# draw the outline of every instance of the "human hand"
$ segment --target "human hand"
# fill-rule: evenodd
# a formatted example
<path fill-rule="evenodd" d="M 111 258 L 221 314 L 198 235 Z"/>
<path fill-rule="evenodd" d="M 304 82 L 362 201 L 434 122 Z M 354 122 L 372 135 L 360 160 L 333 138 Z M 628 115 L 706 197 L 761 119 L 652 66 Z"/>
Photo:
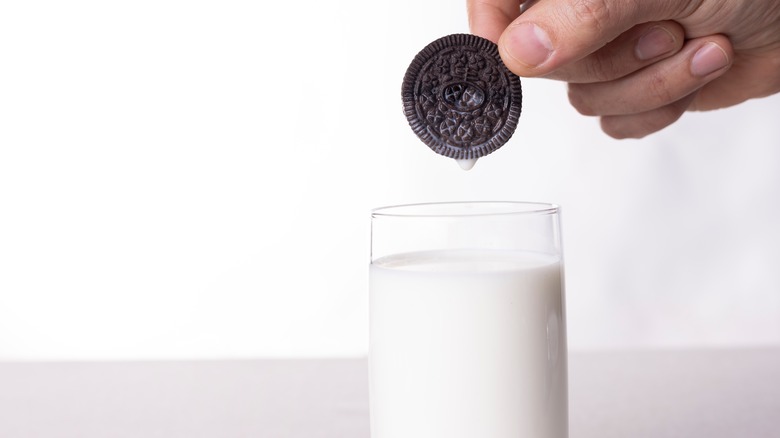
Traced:
<path fill-rule="evenodd" d="M 569 101 L 582 114 L 601 117 L 601 128 L 614 138 L 639 138 L 657 131 L 673 123 L 687 110 L 709 110 L 732 106 L 747 100 L 780 92 L 780 0 L 540 0 L 521 15 L 518 0 L 467 0 L 470 26 L 473 33 L 497 42 L 501 56 L 508 68 L 520 76 L 550 78 L 569 82 Z"/>

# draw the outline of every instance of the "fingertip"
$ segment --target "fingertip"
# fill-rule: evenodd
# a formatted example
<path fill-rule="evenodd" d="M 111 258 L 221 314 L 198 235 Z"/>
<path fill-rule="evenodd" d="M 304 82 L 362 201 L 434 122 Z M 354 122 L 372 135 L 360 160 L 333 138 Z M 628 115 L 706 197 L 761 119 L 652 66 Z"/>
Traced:
<path fill-rule="evenodd" d="M 692 76 L 704 78 L 718 73 L 722 73 L 730 67 L 733 59 L 733 54 L 731 46 L 727 39 L 714 38 L 704 42 L 695 52 L 691 59 L 690 69 Z"/>
<path fill-rule="evenodd" d="M 600 118 L 600 125 L 603 132 L 613 138 L 618 139 L 640 139 L 666 128 L 676 122 L 688 109 L 695 98 L 696 92 L 668 105 L 649 111 L 636 114 L 605 116 Z"/>
<path fill-rule="evenodd" d="M 500 55 L 509 69 L 521 76 L 537 76 L 543 73 L 540 68 L 551 58 L 554 51 L 553 44 L 547 32 L 537 24 L 530 22 L 524 22 L 512 25 L 501 35 L 498 43 Z"/>
<path fill-rule="evenodd" d="M 469 20 L 469 27 L 472 34 L 476 35 L 489 40 L 497 44 L 505 27 L 501 27 L 485 17 L 476 16 L 470 15 Z"/>
<path fill-rule="evenodd" d="M 483 1 L 469 0 L 467 4 L 468 19 L 470 32 L 476 35 L 485 38 L 495 43 L 498 43 L 500 36 L 510 24 L 519 14 L 519 8 L 515 6 L 512 0 L 495 0 Z"/>
<path fill-rule="evenodd" d="M 600 115 L 588 104 L 588 100 L 584 98 L 582 92 L 583 84 L 568 83 L 567 88 L 567 96 L 570 103 L 575 110 L 582 115 L 589 116 L 595 116 Z"/>
<path fill-rule="evenodd" d="M 684 35 L 682 31 L 677 32 L 676 28 L 681 26 L 670 23 L 658 23 L 643 31 L 643 33 L 638 39 L 634 48 L 634 53 L 637 59 L 641 62 L 654 60 L 675 53 L 682 47 Z"/>
<path fill-rule="evenodd" d="M 651 133 L 644 130 L 639 131 L 635 127 L 627 126 L 614 116 L 605 116 L 600 118 L 600 127 L 603 132 L 610 137 L 618 140 L 631 139 L 640 139 L 650 134 Z"/>
<path fill-rule="evenodd" d="M 485 29 L 477 27 L 471 27 L 471 33 L 475 35 L 486 39 L 496 44 L 500 37 L 500 32 L 493 29 Z"/>

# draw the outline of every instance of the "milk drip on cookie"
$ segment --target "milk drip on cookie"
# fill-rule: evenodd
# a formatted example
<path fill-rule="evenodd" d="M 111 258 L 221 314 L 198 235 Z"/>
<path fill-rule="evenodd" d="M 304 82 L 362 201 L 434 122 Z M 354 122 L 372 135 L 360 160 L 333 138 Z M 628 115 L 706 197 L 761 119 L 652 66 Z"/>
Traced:
<path fill-rule="evenodd" d="M 496 45 L 487 39 L 467 34 L 454 34 L 438 39 L 427 46 L 416 55 L 406 72 L 402 87 L 402 97 L 405 115 L 410 126 L 420 140 L 436 153 L 455 159 L 464 170 L 471 169 L 479 158 L 486 156 L 504 145 L 514 133 L 521 112 L 522 94 L 520 79 L 503 64 Z"/>
<path fill-rule="evenodd" d="M 458 164 L 462 169 L 467 171 L 472 169 L 476 163 L 478 159 L 477 158 L 474 158 L 470 159 L 455 159 Z"/>

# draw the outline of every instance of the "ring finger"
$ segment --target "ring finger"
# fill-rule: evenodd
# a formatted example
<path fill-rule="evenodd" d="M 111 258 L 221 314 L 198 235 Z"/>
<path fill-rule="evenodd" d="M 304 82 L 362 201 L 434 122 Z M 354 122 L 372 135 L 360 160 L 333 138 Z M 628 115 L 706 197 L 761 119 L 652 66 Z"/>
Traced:
<path fill-rule="evenodd" d="M 727 38 L 721 34 L 687 41 L 682 50 L 673 56 L 655 63 L 627 76 L 609 82 L 587 83 L 569 83 L 569 101 L 581 114 L 596 116 L 620 115 L 641 113 L 665 106 L 678 101 L 726 72 L 733 61 L 733 51 Z"/>

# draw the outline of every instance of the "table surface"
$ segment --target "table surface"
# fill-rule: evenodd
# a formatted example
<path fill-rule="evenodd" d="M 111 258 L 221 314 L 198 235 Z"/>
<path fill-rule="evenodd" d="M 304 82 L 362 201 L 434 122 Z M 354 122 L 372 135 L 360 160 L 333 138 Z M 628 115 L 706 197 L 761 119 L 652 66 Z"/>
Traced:
<path fill-rule="evenodd" d="M 0 363 L 0 438 L 70 438 L 174 437 L 365 438 L 369 437 L 367 379 L 367 362 L 363 359 L 262 360 L 229 361 L 20 363 Z M 747 438 L 780 438 L 780 348 L 734 350 L 598 352 L 570 353 L 570 438 L 664 438 L 668 437 Z"/>

